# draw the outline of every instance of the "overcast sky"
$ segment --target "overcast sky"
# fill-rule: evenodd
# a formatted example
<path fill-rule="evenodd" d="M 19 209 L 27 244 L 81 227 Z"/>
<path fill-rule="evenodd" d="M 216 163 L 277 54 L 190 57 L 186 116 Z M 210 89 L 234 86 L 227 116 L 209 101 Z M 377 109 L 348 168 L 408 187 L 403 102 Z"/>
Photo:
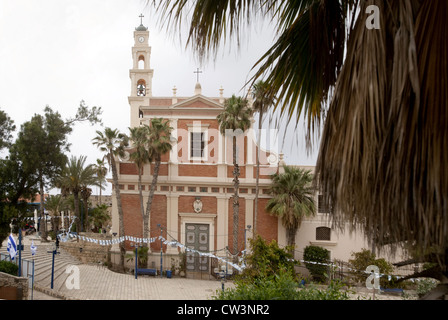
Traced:
<path fill-rule="evenodd" d="M 131 49 L 134 43 L 133 32 L 140 23 L 139 14 L 144 13 L 143 23 L 150 30 L 151 68 L 155 71 L 153 81 L 153 96 L 171 96 L 173 86 L 178 88 L 177 96 L 193 96 L 196 76 L 193 72 L 199 67 L 202 71 L 200 80 L 204 96 L 219 96 L 219 88 L 223 87 L 225 96 L 245 94 L 241 90 L 248 79 L 251 68 L 260 56 L 272 45 L 273 33 L 267 26 L 250 33 L 250 37 L 244 37 L 239 51 L 236 46 L 224 48 L 215 61 L 211 61 L 205 65 L 199 65 L 191 51 L 186 49 L 176 36 L 167 33 L 157 23 L 156 17 L 142 0 L 0 0 L 0 106 L 15 122 L 18 128 L 36 113 L 42 114 L 46 104 L 66 118 L 74 116 L 82 99 L 89 106 L 103 107 L 103 126 L 115 128 L 127 133 L 129 125 L 129 105 L 127 100 L 131 90 L 129 71 L 132 67 Z M 96 131 L 104 128 L 78 123 L 70 137 L 71 154 L 77 156 L 86 155 L 90 164 L 103 155 L 90 143 Z M 290 129 L 283 150 L 287 164 L 315 165 L 317 152 L 308 158 L 305 151 L 303 135 L 295 133 Z"/>

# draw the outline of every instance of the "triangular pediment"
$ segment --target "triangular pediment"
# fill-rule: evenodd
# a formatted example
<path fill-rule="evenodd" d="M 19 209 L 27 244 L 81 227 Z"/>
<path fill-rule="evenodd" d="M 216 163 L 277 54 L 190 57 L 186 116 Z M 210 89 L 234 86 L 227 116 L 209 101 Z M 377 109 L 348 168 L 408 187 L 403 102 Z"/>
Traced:
<path fill-rule="evenodd" d="M 170 109 L 221 109 L 224 107 L 218 102 L 213 100 L 206 97 L 202 95 L 197 95 L 185 100 L 184 100 L 175 104 L 170 107 Z"/>

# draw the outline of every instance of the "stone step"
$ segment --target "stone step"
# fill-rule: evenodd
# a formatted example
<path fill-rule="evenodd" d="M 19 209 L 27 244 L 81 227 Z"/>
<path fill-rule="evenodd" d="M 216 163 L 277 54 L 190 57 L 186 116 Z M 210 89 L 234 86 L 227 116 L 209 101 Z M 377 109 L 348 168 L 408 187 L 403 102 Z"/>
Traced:
<path fill-rule="evenodd" d="M 36 254 L 33 256 L 29 248 L 29 244 L 24 245 L 24 249 L 21 253 L 21 259 L 30 261 L 34 261 L 34 283 L 42 288 L 51 288 L 51 279 L 52 261 L 53 255 L 51 250 L 53 249 L 52 243 L 35 243 L 37 250 Z M 64 285 L 66 280 L 69 275 L 66 271 L 69 266 L 82 264 L 79 260 L 69 254 L 62 249 L 58 249 L 59 254 L 55 254 L 53 288 L 57 289 Z M 0 253 L 8 254 L 6 243 L 0 248 Z"/>

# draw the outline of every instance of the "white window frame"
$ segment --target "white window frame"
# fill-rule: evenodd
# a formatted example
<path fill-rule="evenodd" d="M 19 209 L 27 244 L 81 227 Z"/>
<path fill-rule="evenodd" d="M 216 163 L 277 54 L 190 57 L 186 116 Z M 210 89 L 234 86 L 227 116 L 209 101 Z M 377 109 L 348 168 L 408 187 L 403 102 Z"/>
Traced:
<path fill-rule="evenodd" d="M 193 125 L 189 125 L 188 128 L 188 160 L 191 161 L 202 161 L 207 162 L 208 160 L 208 129 L 209 125 L 207 123 L 206 125 L 195 122 Z M 191 155 L 192 139 L 192 133 L 203 133 L 204 144 L 203 157 L 192 157 Z"/>

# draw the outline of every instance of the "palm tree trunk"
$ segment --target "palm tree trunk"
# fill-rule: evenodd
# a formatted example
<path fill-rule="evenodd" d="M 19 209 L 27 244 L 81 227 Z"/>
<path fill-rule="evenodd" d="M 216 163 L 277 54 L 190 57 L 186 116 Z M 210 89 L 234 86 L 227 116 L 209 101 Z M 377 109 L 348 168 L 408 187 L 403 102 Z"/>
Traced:
<path fill-rule="evenodd" d="M 297 231 L 297 228 L 293 227 L 289 227 L 291 228 L 287 228 L 287 242 L 288 246 L 295 246 L 295 239 Z"/>
<path fill-rule="evenodd" d="M 148 224 L 148 220 L 146 219 L 143 201 L 142 184 L 142 169 L 144 168 L 138 168 L 138 187 L 139 191 L 140 205 L 143 223 L 143 238 L 148 238 L 149 232 Z M 147 242 L 142 245 L 144 246 L 148 246 Z"/>
<path fill-rule="evenodd" d="M 258 210 L 258 205 L 259 185 L 260 163 L 260 146 L 262 123 L 263 112 L 260 109 L 259 115 L 259 125 L 258 129 L 257 148 L 256 163 L 257 167 L 256 174 L 256 191 L 254 203 L 254 218 L 253 235 L 255 238 L 257 230 Z"/>
<path fill-rule="evenodd" d="M 234 135 L 233 140 L 233 158 L 234 168 L 233 172 L 234 178 L 233 183 L 234 181 L 234 186 L 233 209 L 233 247 L 234 261 L 237 262 L 238 244 L 239 220 L 239 179 L 240 171 L 238 163 L 237 165 L 236 142 L 236 138 Z"/>
<path fill-rule="evenodd" d="M 156 158 L 153 176 L 152 182 L 147 203 L 144 225 L 145 229 L 144 233 L 149 234 L 150 217 L 150 213 L 152 208 L 152 204 L 154 196 L 155 190 L 157 184 L 159 171 L 161 162 L 161 156 L 157 154 Z"/>
<path fill-rule="evenodd" d="M 89 226 L 88 215 L 88 197 L 86 197 L 83 199 L 84 205 L 84 223 L 83 227 L 85 232 L 90 232 Z"/>
<path fill-rule="evenodd" d="M 77 190 L 73 190 L 74 201 L 75 211 L 75 216 L 77 219 L 76 224 L 78 234 L 81 230 L 81 223 L 80 208 L 79 195 L 79 191 Z"/>
<path fill-rule="evenodd" d="M 112 151 L 110 151 L 111 163 L 113 180 L 116 198 L 117 202 L 117 206 L 119 219 L 119 236 L 121 237 L 125 235 L 125 230 L 124 226 L 122 204 L 121 199 L 121 195 L 118 181 L 118 177 L 116 163 Z M 120 242 L 119 246 L 120 248 L 120 263 L 123 273 L 125 270 L 125 257 L 126 251 L 124 242 Z"/>
<path fill-rule="evenodd" d="M 100 181 L 99 192 L 99 204 L 101 207 L 102 203 L 102 184 Z"/>

